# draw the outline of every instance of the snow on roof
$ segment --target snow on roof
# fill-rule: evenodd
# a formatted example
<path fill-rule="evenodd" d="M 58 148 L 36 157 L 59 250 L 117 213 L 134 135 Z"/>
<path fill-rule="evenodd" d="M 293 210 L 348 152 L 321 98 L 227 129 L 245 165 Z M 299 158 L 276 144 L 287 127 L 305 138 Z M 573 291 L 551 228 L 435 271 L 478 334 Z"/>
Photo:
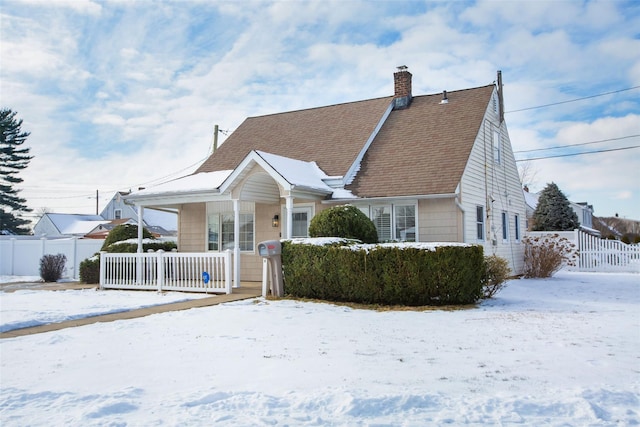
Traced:
<path fill-rule="evenodd" d="M 85 234 L 89 232 L 99 225 L 110 222 L 105 220 L 100 215 L 66 214 L 51 213 L 46 214 L 61 234 Z"/>
<path fill-rule="evenodd" d="M 538 201 L 539 194 L 535 193 L 533 193 L 523 190 L 523 192 L 526 204 L 532 208 L 535 209 L 537 205 Z"/>
<path fill-rule="evenodd" d="M 147 188 L 131 193 L 132 196 L 138 196 L 155 195 L 185 192 L 192 192 L 210 190 L 216 190 L 225 181 L 232 172 L 232 170 L 222 170 L 224 171 L 204 172 L 186 176 L 170 181 L 158 185 L 153 187 Z"/>
<path fill-rule="evenodd" d="M 287 181 L 294 186 L 320 190 L 332 193 L 333 189 L 322 180 L 332 178 L 322 171 L 315 161 L 309 162 L 289 158 L 261 151 L 255 151 L 261 157 Z"/>
<path fill-rule="evenodd" d="M 177 221 L 178 217 L 177 212 L 169 212 L 165 210 L 159 210 L 150 208 L 146 208 L 143 213 L 144 221 L 150 226 L 158 226 L 163 228 L 168 231 L 177 231 Z"/>

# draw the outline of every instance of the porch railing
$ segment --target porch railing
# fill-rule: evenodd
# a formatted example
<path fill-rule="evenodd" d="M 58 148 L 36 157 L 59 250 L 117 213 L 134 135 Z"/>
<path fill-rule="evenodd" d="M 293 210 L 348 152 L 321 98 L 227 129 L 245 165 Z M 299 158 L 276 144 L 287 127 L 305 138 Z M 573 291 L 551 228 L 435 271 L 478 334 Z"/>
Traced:
<path fill-rule="evenodd" d="M 114 253 L 100 252 L 100 288 L 147 290 L 224 293 L 231 294 L 231 251 L 220 253 L 188 253 L 166 252 L 161 250 L 151 253 Z"/>

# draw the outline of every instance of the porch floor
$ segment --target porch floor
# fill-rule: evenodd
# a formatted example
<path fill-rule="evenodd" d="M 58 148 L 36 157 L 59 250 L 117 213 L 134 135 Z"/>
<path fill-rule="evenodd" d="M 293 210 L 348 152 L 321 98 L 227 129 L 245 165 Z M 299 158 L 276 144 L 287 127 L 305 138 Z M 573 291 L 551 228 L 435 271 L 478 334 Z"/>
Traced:
<path fill-rule="evenodd" d="M 148 316 L 154 314 L 216 305 L 228 302 L 254 298 L 261 296 L 262 290 L 262 282 L 241 282 L 240 288 L 233 288 L 231 294 L 220 294 L 209 297 L 180 302 L 165 304 L 122 312 L 96 316 L 79 319 L 24 328 L 14 330 L 0 333 L 0 339 L 16 337 L 41 333 L 59 330 L 71 327 L 77 327 L 102 322 L 110 322 L 118 320 L 124 320 Z"/>

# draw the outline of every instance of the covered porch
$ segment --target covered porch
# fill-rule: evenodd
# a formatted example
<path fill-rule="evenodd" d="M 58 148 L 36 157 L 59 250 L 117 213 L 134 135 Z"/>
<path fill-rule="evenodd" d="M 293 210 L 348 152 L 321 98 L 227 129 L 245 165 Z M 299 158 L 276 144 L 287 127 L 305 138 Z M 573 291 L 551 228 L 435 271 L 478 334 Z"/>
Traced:
<path fill-rule="evenodd" d="M 198 292 L 229 293 L 241 286 L 242 280 L 258 282 L 262 279 L 262 260 L 256 250 L 260 241 L 285 239 L 295 236 L 294 225 L 301 218 L 300 209 L 304 210 L 304 220 L 309 221 L 322 201 L 332 194 L 334 190 L 327 182 L 337 179 L 325 175 L 314 162 L 304 162 L 253 150 L 235 170 L 207 172 L 187 176 L 149 189 L 143 189 L 126 197 L 126 201 L 136 206 L 139 219 L 143 218 L 144 209 L 148 207 L 176 209 L 179 216 L 178 239 L 178 252 L 143 253 L 142 221 L 138 225 L 138 249 L 136 254 L 101 254 L 101 286 L 124 289 L 156 289 Z"/>

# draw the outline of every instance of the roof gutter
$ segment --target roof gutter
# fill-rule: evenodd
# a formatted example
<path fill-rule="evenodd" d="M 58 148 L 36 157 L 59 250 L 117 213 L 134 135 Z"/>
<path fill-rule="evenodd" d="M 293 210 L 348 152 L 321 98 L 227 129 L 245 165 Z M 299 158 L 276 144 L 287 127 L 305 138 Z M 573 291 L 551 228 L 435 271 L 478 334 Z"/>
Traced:
<path fill-rule="evenodd" d="M 404 200 L 412 200 L 435 199 L 445 199 L 454 198 L 458 195 L 455 193 L 445 193 L 443 194 L 415 195 L 399 196 L 376 197 L 354 198 L 335 199 L 323 200 L 322 203 L 325 204 L 330 204 L 343 202 L 348 203 L 368 201 L 381 201 Z"/>

